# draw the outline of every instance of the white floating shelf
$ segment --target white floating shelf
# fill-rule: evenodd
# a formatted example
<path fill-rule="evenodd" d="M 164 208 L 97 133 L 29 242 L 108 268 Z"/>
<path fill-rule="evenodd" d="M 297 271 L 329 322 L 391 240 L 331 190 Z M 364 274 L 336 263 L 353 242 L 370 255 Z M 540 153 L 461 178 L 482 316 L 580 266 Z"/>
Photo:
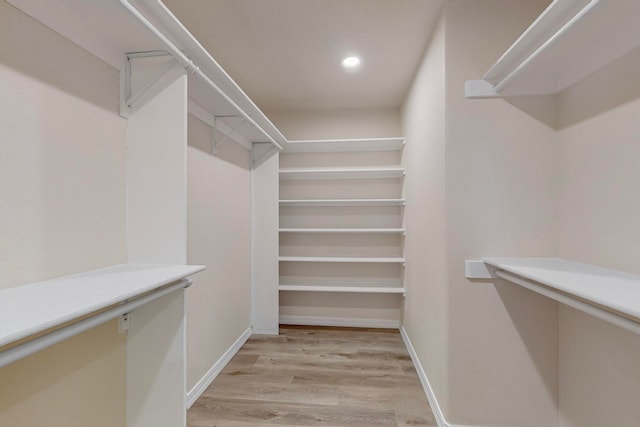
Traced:
<path fill-rule="evenodd" d="M 297 168 L 286 169 L 282 168 L 279 174 L 281 180 L 297 180 L 336 179 L 379 179 L 400 178 L 405 175 L 405 168 Z"/>
<path fill-rule="evenodd" d="M 110 307 L 127 302 L 157 290 L 164 286 L 203 270 L 205 266 L 174 265 L 123 264 L 111 267 L 21 286 L 0 291 L 0 347 L 25 339 L 47 330 L 61 326 Z"/>
<path fill-rule="evenodd" d="M 279 291 L 304 292 L 321 292 L 344 293 L 357 293 L 380 294 L 404 294 L 406 289 L 399 287 L 366 287 L 354 286 L 308 285 L 279 285 Z"/>
<path fill-rule="evenodd" d="M 548 7 L 487 72 L 482 79 L 468 81 L 464 87 L 467 98 L 481 98 L 516 95 L 553 94 L 561 91 L 582 79 L 640 45 L 640 26 L 638 22 L 640 14 L 640 2 L 636 0 L 555 0 Z"/>
<path fill-rule="evenodd" d="M 287 256 L 280 256 L 278 261 L 285 262 L 310 262 L 333 263 L 392 263 L 403 264 L 407 261 L 403 258 L 397 257 L 309 257 Z"/>
<path fill-rule="evenodd" d="M 296 233 L 319 234 L 405 234 L 405 229 L 401 228 L 280 228 L 279 233 Z"/>
<path fill-rule="evenodd" d="M 280 200 L 280 206 L 336 206 L 340 207 L 359 206 L 367 207 L 382 206 L 405 206 L 405 199 L 308 199 L 306 200 Z"/>
<path fill-rule="evenodd" d="M 403 147 L 406 140 L 402 137 L 397 137 L 393 138 L 350 139 L 305 140 L 289 141 L 285 149 L 286 152 L 347 152 L 370 151 L 400 151 Z"/>
<path fill-rule="evenodd" d="M 629 330 L 640 334 L 640 276 L 556 258 L 491 258 L 481 259 L 488 265 L 495 269 L 494 275 L 524 287 Z"/>

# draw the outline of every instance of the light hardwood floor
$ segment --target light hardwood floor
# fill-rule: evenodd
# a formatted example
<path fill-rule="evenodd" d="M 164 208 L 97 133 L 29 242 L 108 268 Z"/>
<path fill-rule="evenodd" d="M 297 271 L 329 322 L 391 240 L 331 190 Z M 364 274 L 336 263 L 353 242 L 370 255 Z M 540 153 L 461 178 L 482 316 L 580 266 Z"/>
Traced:
<path fill-rule="evenodd" d="M 435 422 L 416 373 L 398 331 L 394 330 L 367 330 L 361 329 L 282 326 L 280 336 L 253 336 L 248 341 L 188 412 L 188 427 L 301 426 L 437 426 Z"/>

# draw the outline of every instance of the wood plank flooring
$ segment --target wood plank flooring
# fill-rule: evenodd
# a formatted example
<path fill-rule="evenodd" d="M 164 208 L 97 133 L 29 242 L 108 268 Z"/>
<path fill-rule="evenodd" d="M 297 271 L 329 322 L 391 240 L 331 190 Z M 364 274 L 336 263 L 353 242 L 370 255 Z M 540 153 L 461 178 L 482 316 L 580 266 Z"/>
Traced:
<path fill-rule="evenodd" d="M 393 330 L 282 326 L 279 336 L 252 336 L 188 412 L 188 427 L 303 426 L 437 426 L 414 368 L 398 331 Z"/>

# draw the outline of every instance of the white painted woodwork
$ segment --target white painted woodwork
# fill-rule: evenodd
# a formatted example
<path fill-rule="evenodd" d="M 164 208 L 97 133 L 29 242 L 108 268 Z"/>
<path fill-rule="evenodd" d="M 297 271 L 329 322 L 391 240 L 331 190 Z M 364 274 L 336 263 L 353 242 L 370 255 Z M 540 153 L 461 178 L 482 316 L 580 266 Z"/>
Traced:
<path fill-rule="evenodd" d="M 279 188 L 278 179 L 279 155 L 273 155 L 259 164 L 255 164 L 252 172 L 253 198 L 252 214 L 253 222 L 252 271 L 252 325 L 255 333 L 278 335 L 278 306 L 279 302 L 278 287 L 278 201 Z"/>
<path fill-rule="evenodd" d="M 541 285 L 562 295 L 580 302 L 585 302 L 592 306 L 619 314 L 637 323 L 639 333 L 640 331 L 640 276 L 594 266 L 556 258 L 490 258 L 482 259 L 487 264 L 497 269 L 496 275 L 503 271 Z M 544 289 L 528 288 L 543 294 Z M 559 299 L 559 295 L 547 294 L 550 298 Z M 513 282 L 522 286 L 527 282 Z M 575 307 L 584 311 L 585 307 Z M 508 280 L 513 280 L 504 276 Z"/>
<path fill-rule="evenodd" d="M 170 73 L 158 82 L 154 97 L 143 105 L 134 108 L 128 120 L 127 139 L 127 211 L 129 262 L 143 262 L 185 264 L 187 259 L 187 189 L 186 185 L 187 113 L 187 78 L 181 69 L 178 76 Z M 180 291 L 135 310 L 131 315 L 131 327 L 127 336 L 127 427 L 180 427 L 186 425 L 186 316 L 184 300 L 184 291 Z"/>
<path fill-rule="evenodd" d="M 280 180 L 333 179 L 373 179 L 400 178 L 405 175 L 405 169 L 397 167 L 395 168 L 388 167 L 384 168 L 280 168 Z"/>
<path fill-rule="evenodd" d="M 286 139 L 264 114 L 203 47 L 161 2 L 146 0 L 121 0 L 88 3 L 82 0 L 63 0 L 52 2 L 34 2 L 27 0 L 10 0 L 11 4 L 119 70 L 124 70 L 125 53 L 134 52 L 168 50 L 178 57 L 189 72 L 189 98 L 213 115 L 222 116 L 237 116 L 224 118 L 225 124 L 236 130 L 241 137 L 252 142 L 268 142 L 281 146 L 286 144 Z M 146 21 L 152 27 L 147 27 L 142 21 Z"/>
<path fill-rule="evenodd" d="M 186 137 L 187 133 L 186 76 L 180 76 L 151 101 L 135 111 L 128 120 L 127 137 L 127 214 L 129 262 L 142 262 L 186 264 Z"/>
<path fill-rule="evenodd" d="M 555 0 L 548 7 L 487 72 L 481 81 L 471 81 L 466 87 L 466 97 L 471 98 L 491 97 L 492 88 L 497 96 L 544 94 L 558 93 L 640 45 L 640 28 L 637 23 L 640 12 L 640 3 L 634 0 Z M 486 81 L 488 85 L 479 82 Z"/>
<path fill-rule="evenodd" d="M 392 294 L 403 294 L 406 290 L 401 287 L 382 287 L 360 286 L 347 286 L 327 285 L 323 286 L 317 285 L 279 285 L 279 291 L 302 292 L 314 292 L 357 293 L 369 293 Z"/>
<path fill-rule="evenodd" d="M 304 140 L 295 140 L 289 141 L 286 147 L 286 152 L 342 152 L 365 151 L 397 151 L 402 149 L 405 142 L 404 138 L 399 137 L 395 138 L 373 138 L 351 139 Z"/>
<path fill-rule="evenodd" d="M 135 264 L 123 264 L 115 266 L 21 286 L 0 291 L 0 347 L 8 345 L 48 330 L 79 319 L 90 314 L 136 298 L 202 270 L 204 266 Z"/>
<path fill-rule="evenodd" d="M 186 426 L 186 323 L 184 291 L 178 291 L 147 304 L 131 313 L 131 327 L 127 336 L 127 427 L 175 427 Z"/>
<path fill-rule="evenodd" d="M 316 234 L 405 234 L 405 228 L 280 228 L 279 233 L 293 233 Z"/>
<path fill-rule="evenodd" d="M 301 256 L 299 257 L 295 256 L 283 256 L 279 257 L 279 262 L 309 262 L 332 263 L 403 263 L 407 261 L 404 258 L 398 257 L 307 257 Z"/>
<path fill-rule="evenodd" d="M 280 206 L 331 206 L 338 207 L 342 206 L 346 207 L 355 206 L 363 207 L 386 206 L 405 206 L 405 199 L 305 199 L 301 199 L 299 200 L 280 200 Z"/>

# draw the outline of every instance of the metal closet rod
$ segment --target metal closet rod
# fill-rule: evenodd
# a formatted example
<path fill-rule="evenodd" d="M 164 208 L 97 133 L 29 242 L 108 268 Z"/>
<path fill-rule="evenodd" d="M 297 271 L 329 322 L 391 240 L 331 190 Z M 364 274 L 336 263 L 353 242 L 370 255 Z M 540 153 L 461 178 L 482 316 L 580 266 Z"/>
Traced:
<path fill-rule="evenodd" d="M 108 321 L 130 312 L 148 303 L 181 289 L 189 287 L 192 283 L 190 279 L 182 279 L 159 290 L 144 296 L 117 306 L 100 313 L 33 339 L 17 345 L 4 351 L 0 352 L 0 368 L 40 351 L 55 344 L 93 328 Z"/>
<path fill-rule="evenodd" d="M 640 335 L 640 323 L 624 316 L 616 313 L 582 301 L 534 281 L 517 276 L 503 270 L 497 269 L 494 274 L 498 277 L 512 282 L 530 290 L 576 309 L 582 311 L 595 317 L 620 327 L 636 334 Z"/>
<path fill-rule="evenodd" d="M 499 82 L 494 86 L 494 90 L 499 93 L 501 91 L 538 56 L 557 40 L 561 37 L 578 21 L 591 11 L 601 0 L 590 0 L 590 2 L 586 5 L 554 34 L 540 46 L 520 64 Z M 559 2 L 555 0 L 554 3 Z"/>
<path fill-rule="evenodd" d="M 117 0 L 121 5 L 160 40 L 174 57 L 182 64 L 187 71 L 196 75 L 202 79 L 215 90 L 251 123 L 265 135 L 278 149 L 282 150 L 284 148 L 279 144 L 259 125 L 223 91 L 188 57 L 170 40 L 127 0 Z M 168 13 L 168 15 L 178 25 L 185 30 L 191 39 L 197 44 L 197 41 L 172 14 Z M 159 2 L 163 7 L 166 11 L 166 7 Z"/>

